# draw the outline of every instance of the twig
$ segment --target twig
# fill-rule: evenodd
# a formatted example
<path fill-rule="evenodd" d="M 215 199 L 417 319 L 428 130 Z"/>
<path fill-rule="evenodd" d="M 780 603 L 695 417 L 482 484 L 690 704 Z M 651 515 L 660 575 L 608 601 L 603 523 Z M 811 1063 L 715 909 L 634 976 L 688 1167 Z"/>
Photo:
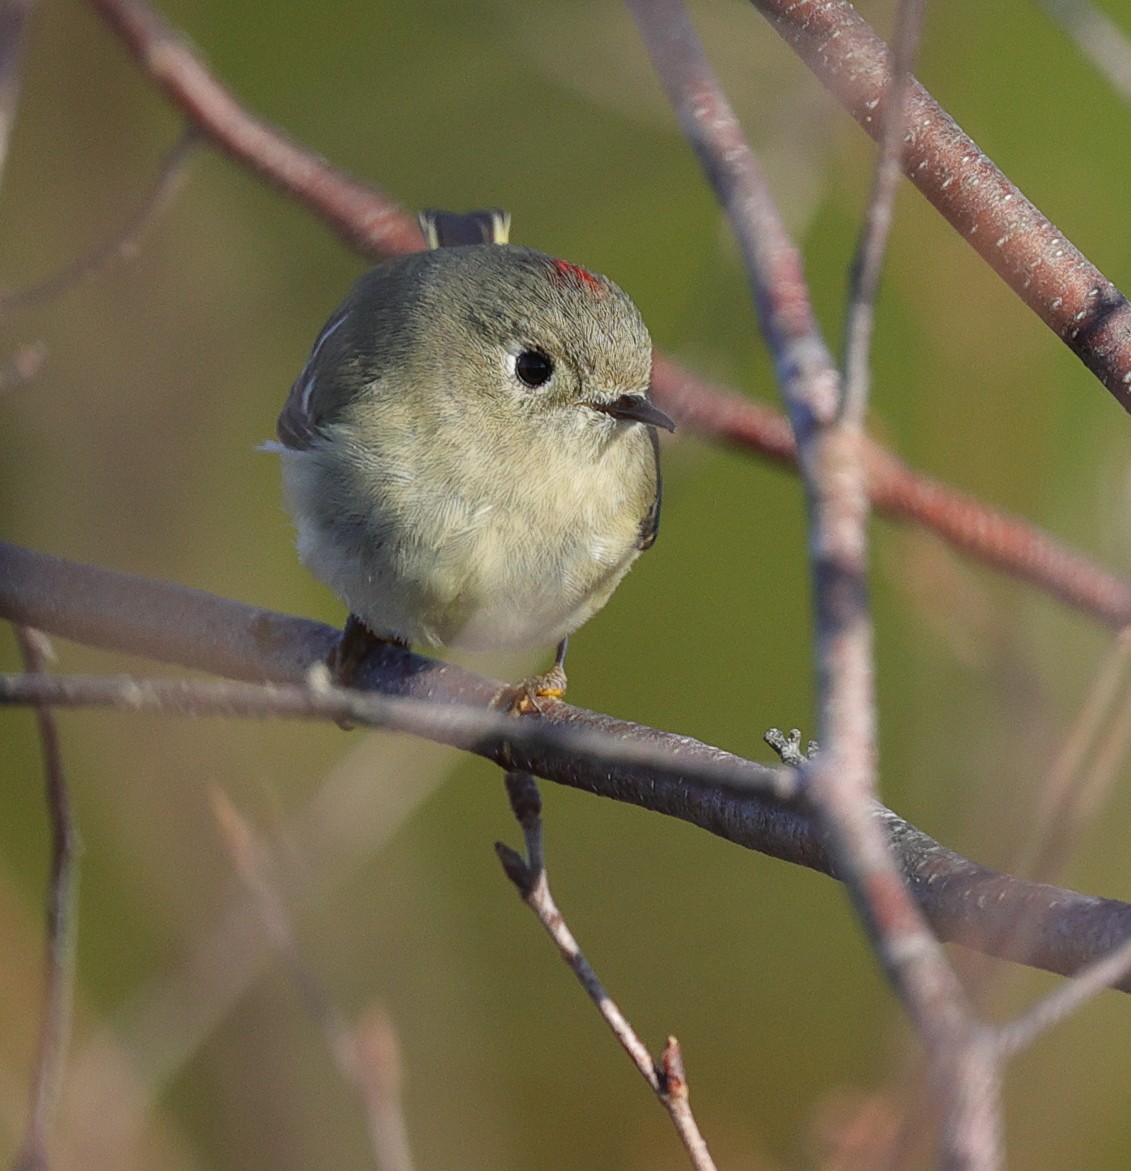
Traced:
<path fill-rule="evenodd" d="M 1041 788 L 1027 839 L 1008 869 L 1009 873 L 1045 882 L 1056 881 L 1077 842 L 1082 828 L 1113 775 L 1131 729 L 1130 700 L 1125 697 L 1112 725 L 1112 712 L 1131 661 L 1131 631 L 1121 632 L 1091 685 Z M 995 954 L 1004 948 L 1018 957 L 1030 946 L 1032 923 L 1022 915 L 1014 923 L 1002 922 L 996 927 L 1002 938 L 986 940 L 985 950 Z M 967 984 L 971 1000 L 985 1004 L 1001 972 L 988 971 Z M 1105 722 L 1112 726 L 1101 740 Z"/>
<path fill-rule="evenodd" d="M 90 0 L 92 4 L 126 44 L 141 69 L 178 109 L 216 145 L 232 158 L 249 167 L 278 190 L 304 204 L 335 229 L 349 246 L 371 255 L 416 250 L 424 245 L 419 228 L 389 197 L 306 150 L 280 130 L 249 113 L 215 77 L 187 41 L 142 0 Z"/>
<path fill-rule="evenodd" d="M 1120 26 L 1089 0 L 1036 0 L 1037 4 L 1070 36 L 1079 50 L 1125 100 L 1131 101 L 1131 40 Z"/>
<path fill-rule="evenodd" d="M 122 676 L 74 676 L 0 675 L 0 704 L 31 704 L 75 708 L 91 707 L 181 715 L 340 721 L 409 733 L 473 752 L 506 766 L 519 750 L 529 755 L 548 751 L 592 769 L 611 764 L 627 770 L 645 770 L 695 788 L 707 786 L 739 796 L 757 793 L 787 802 L 798 793 L 798 775 L 794 769 L 776 770 L 712 749 L 693 740 L 662 735 L 639 726 L 618 725 L 615 732 L 594 722 L 524 719 L 491 707 L 480 708 L 414 696 L 392 696 L 329 686 L 316 668 L 310 676 L 317 681 L 303 685 L 267 683 L 263 684 Z M 635 738 L 622 735 L 625 728 L 634 728 Z"/>
<path fill-rule="evenodd" d="M 376 1165 L 384 1171 L 412 1171 L 412 1163 L 400 1094 L 399 1062 L 395 1034 L 387 1014 L 375 1013 L 362 1023 L 352 1024 L 336 1006 L 326 988 L 304 960 L 286 903 L 270 877 L 265 848 L 250 825 L 223 793 L 214 793 L 213 806 L 224 839 L 239 875 L 253 896 L 271 939 L 282 958 L 303 1005 L 321 1031 L 340 1073 L 358 1092 L 365 1107 Z"/>
<path fill-rule="evenodd" d="M 871 623 L 867 592 L 866 532 L 869 509 L 862 462 L 862 398 L 841 414 L 840 381 L 813 314 L 799 256 L 776 208 L 757 159 L 709 65 L 679 0 L 629 0 L 663 87 L 735 233 L 793 429 L 808 510 L 810 563 L 816 615 L 816 657 L 821 752 L 806 770 L 806 795 L 827 829 L 835 866 L 849 891 L 875 951 L 925 1043 L 944 1103 L 941 1141 L 948 1166 L 991 1169 L 1001 1163 L 995 1053 L 982 1040 L 956 976 L 906 888 L 887 841 L 873 817 L 875 718 Z"/>
<path fill-rule="evenodd" d="M 3 0 L 0 4 L 0 177 L 6 168 L 23 77 L 23 63 L 26 49 L 27 31 L 36 0 Z"/>
<path fill-rule="evenodd" d="M 27 1122 L 21 1146 L 13 1162 L 13 1171 L 42 1171 L 48 1166 L 47 1147 L 60 1093 L 70 1029 L 73 997 L 76 891 L 75 866 L 79 843 L 65 774 L 54 711 L 42 703 L 35 708 L 43 754 L 47 805 L 51 835 L 51 861 L 46 914 L 44 1007 L 39 1030 Z M 15 632 L 25 667 L 34 676 L 41 676 L 51 653 L 48 642 L 40 631 L 16 624 Z"/>
<path fill-rule="evenodd" d="M 1083 362 L 1126 410 L 1131 410 L 1131 304 L 1000 171 L 918 82 L 909 84 L 906 107 L 907 134 L 901 160 L 904 173 L 1025 304 L 1036 313 Z M 751 0 L 824 86 L 873 138 L 880 132 L 877 117 L 887 100 L 891 82 L 890 55 L 883 42 L 846 0 Z"/>
<path fill-rule="evenodd" d="M 170 966 L 122 1005 L 111 1023 L 93 1026 L 75 1049 L 68 1071 L 73 1132 L 99 1135 L 101 1166 L 125 1165 L 151 1127 L 154 1109 L 170 1085 L 274 960 L 276 953 L 262 928 L 262 909 L 245 889 L 239 889 L 223 902 L 209 923 L 202 924 Z M 278 834 L 289 844 L 291 865 L 274 876 L 280 893 L 292 908 L 318 908 L 361 867 L 368 864 L 440 784 L 445 771 L 440 755 L 419 743 L 363 737 L 338 761 L 315 793 L 282 823 Z"/>
<path fill-rule="evenodd" d="M 190 127 L 180 137 L 165 157 L 151 188 L 126 225 L 116 234 L 85 255 L 69 263 L 52 275 L 32 285 L 0 295 L 0 316 L 9 316 L 14 312 L 53 300 L 86 279 L 99 274 L 116 262 L 133 259 L 139 249 L 142 236 L 173 197 L 184 175 L 187 162 L 200 140 L 196 131 Z"/>
<path fill-rule="evenodd" d="M 402 1066 L 397 1035 L 390 1015 L 379 1006 L 364 1014 L 351 1030 L 350 1058 L 357 1082 L 364 1095 L 371 1142 L 379 1167 L 384 1171 L 411 1171 L 413 1165 L 406 1121 L 401 1094 Z"/>
<path fill-rule="evenodd" d="M 874 328 L 875 300 L 892 223 L 895 197 L 900 174 L 899 155 L 906 122 L 904 102 L 917 50 L 926 0 L 902 0 L 897 9 L 893 49 L 893 83 L 883 110 L 878 155 L 864 221 L 850 272 L 843 361 L 842 411 L 859 423 L 863 421 L 870 385 L 870 353 Z"/>
<path fill-rule="evenodd" d="M 1075 726 L 1053 764 L 1048 783 L 1042 794 L 1032 830 L 1033 846 L 1016 871 L 1055 882 L 1079 841 L 1080 834 L 1111 786 L 1131 738 L 1131 695 L 1125 694 L 1117 704 L 1119 687 L 1126 685 L 1131 659 L 1131 629 L 1122 632 L 1090 690 Z"/>
<path fill-rule="evenodd" d="M 95 647 L 144 656 L 234 678 L 306 685 L 310 665 L 322 662 L 340 632 L 323 624 L 262 610 L 186 588 L 68 562 L 0 543 L 0 618 L 13 619 Z M 1008 950 L 1008 938 L 998 955 L 1068 975 L 1131 937 L 1131 906 L 999 874 L 960 857 L 879 805 L 872 813 L 883 824 L 906 882 L 940 938 L 978 948 L 1006 934 L 1004 927 L 1024 919 L 1034 924 L 1032 945 L 1022 957 Z M 681 819 L 742 846 L 837 877 L 822 829 L 807 809 L 764 796 L 745 785 L 700 784 L 647 767 L 587 763 L 570 753 L 524 746 L 516 740 L 499 746 L 495 762 L 567 785 Z M 489 708 L 510 691 L 505 684 L 389 646 L 360 665 L 356 685 L 389 696 L 413 696 L 441 704 Z M 537 723 L 602 732 L 637 743 L 657 744 L 689 765 L 739 759 L 693 740 L 558 703 L 548 704 Z M 741 762 L 755 777 L 764 766 Z"/>
<path fill-rule="evenodd" d="M 1131 972 L 1131 941 L 1128 941 L 1107 955 L 1099 958 L 1069 981 L 1039 1002 L 1022 1015 L 997 1030 L 1002 1056 L 1006 1059 L 1017 1054 L 1101 992 L 1113 987 Z"/>
<path fill-rule="evenodd" d="M 658 1064 L 608 993 L 584 955 L 552 897 L 545 869 L 540 800 L 533 775 L 511 771 L 505 776 L 510 803 L 524 835 L 527 855 L 525 859 L 507 845 L 496 841 L 495 848 L 505 873 L 558 948 L 561 955 L 616 1038 L 671 1117 L 695 1171 L 712 1171 L 716 1168 L 690 1109 L 688 1087 L 679 1044 L 670 1036 Z"/>

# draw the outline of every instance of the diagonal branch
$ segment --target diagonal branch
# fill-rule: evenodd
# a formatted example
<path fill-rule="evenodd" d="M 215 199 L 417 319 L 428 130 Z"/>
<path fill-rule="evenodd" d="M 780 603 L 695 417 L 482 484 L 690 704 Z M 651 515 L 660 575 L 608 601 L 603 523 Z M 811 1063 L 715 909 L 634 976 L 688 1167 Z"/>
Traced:
<path fill-rule="evenodd" d="M 355 179 L 248 112 L 212 74 L 189 44 L 141 0 L 90 0 L 124 41 L 146 75 L 208 140 L 333 226 L 349 246 L 368 256 L 378 258 L 423 246 L 415 222 L 382 192 Z M 889 518 L 916 524 L 998 571 L 1016 576 L 1114 628 L 1131 622 L 1131 586 L 1079 552 L 1054 540 L 1041 530 L 909 468 L 887 449 L 868 441 L 869 493 L 877 510 Z M 796 461 L 789 426 L 777 411 L 707 382 L 658 353 L 654 371 L 654 389 L 660 403 L 699 436 L 731 443 L 789 465 Z"/>
<path fill-rule="evenodd" d="M 534 777 L 524 772 L 508 772 L 505 781 L 511 807 L 522 830 L 526 846 L 526 858 L 499 841 L 494 846 L 505 873 L 526 905 L 531 909 L 603 1019 L 672 1120 L 695 1171 L 717 1171 L 690 1107 L 688 1084 L 678 1040 L 671 1035 L 658 1063 L 652 1056 L 623 1012 L 610 996 L 581 949 L 551 894 L 545 866 L 540 797 Z"/>
<path fill-rule="evenodd" d="M 913 469 L 889 449 L 867 438 L 864 447 L 869 495 L 877 512 L 895 522 L 918 526 L 990 568 L 1018 578 L 1117 630 L 1131 622 L 1131 583 L 1040 528 Z M 788 467 L 796 466 L 796 448 L 787 419 L 770 407 L 706 380 L 661 354 L 656 355 L 652 383 L 658 402 L 685 430 L 756 453 Z"/>
<path fill-rule="evenodd" d="M 902 161 L 903 172 L 1021 300 L 1042 319 L 1102 383 L 1125 409 L 1131 411 L 1131 306 L 1124 295 L 1019 191 L 919 83 L 912 80 L 906 92 L 906 131 Z M 756 7 L 838 101 L 874 139 L 880 135 L 891 84 L 890 53 L 882 40 L 846 0 L 751 0 Z"/>

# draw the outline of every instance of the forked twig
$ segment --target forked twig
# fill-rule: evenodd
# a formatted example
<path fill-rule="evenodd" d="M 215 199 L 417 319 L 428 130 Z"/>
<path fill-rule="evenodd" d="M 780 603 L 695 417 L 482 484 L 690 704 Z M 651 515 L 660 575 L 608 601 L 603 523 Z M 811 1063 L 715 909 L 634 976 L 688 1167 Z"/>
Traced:
<path fill-rule="evenodd" d="M 121 230 L 88 253 L 68 263 L 57 272 L 31 285 L 0 295 L 0 316 L 5 316 L 55 299 L 86 279 L 99 274 L 116 262 L 132 259 L 139 249 L 142 236 L 173 197 L 184 175 L 187 163 L 201 138 L 191 126 L 180 137 L 166 156 L 148 193 Z"/>
<path fill-rule="evenodd" d="M 925 1043 L 945 1107 L 940 1139 L 949 1166 L 992 1169 L 1001 1162 L 995 1050 L 986 1044 L 952 968 L 905 885 L 888 842 L 871 814 L 874 789 L 875 717 L 871 621 L 867 595 L 867 493 L 865 488 L 862 379 L 848 410 L 841 412 L 841 383 L 813 314 L 798 252 L 775 205 L 759 164 L 705 55 L 680 0 L 629 0 L 663 87 L 737 237 L 764 336 L 771 353 L 795 437 L 808 514 L 810 563 L 816 615 L 816 656 L 821 753 L 807 766 L 805 794 L 826 829 L 834 862 L 851 895 L 876 954 Z"/>
<path fill-rule="evenodd" d="M 506 785 L 512 809 L 524 835 L 526 858 L 499 841 L 494 846 L 505 873 L 540 923 L 618 1041 L 669 1114 L 695 1171 L 715 1171 L 715 1166 L 691 1110 L 687 1079 L 677 1038 L 670 1037 L 657 1063 L 614 1001 L 610 997 L 582 952 L 552 897 L 545 869 L 540 797 L 533 775 L 513 771 L 506 773 Z"/>

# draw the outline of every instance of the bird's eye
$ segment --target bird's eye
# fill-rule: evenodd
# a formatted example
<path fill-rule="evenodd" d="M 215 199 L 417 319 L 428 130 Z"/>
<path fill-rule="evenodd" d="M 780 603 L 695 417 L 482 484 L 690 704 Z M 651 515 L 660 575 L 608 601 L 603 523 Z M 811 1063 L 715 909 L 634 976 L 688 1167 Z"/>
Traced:
<path fill-rule="evenodd" d="M 515 372 L 518 378 L 528 387 L 533 389 L 541 386 L 550 380 L 554 369 L 552 360 L 541 351 L 526 349 L 517 354 L 515 358 Z"/>

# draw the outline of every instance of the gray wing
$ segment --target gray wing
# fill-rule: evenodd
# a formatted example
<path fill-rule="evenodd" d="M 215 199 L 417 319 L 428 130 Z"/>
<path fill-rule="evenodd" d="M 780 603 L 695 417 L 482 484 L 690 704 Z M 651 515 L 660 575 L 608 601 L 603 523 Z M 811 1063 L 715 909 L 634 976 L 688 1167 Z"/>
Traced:
<path fill-rule="evenodd" d="M 648 427 L 653 453 L 656 485 L 655 494 L 650 508 L 641 521 L 637 541 L 637 548 L 642 551 L 649 549 L 655 543 L 658 533 L 662 499 L 662 479 L 660 465 L 660 448 L 658 434 L 654 427 Z"/>
<path fill-rule="evenodd" d="M 307 361 L 291 389 L 285 404 L 277 420 L 277 437 L 284 446 L 297 450 L 309 449 L 321 435 L 320 428 L 324 411 L 326 394 L 315 394 L 325 349 L 333 337 L 346 323 L 350 310 L 348 302 L 325 325 L 314 345 Z"/>

